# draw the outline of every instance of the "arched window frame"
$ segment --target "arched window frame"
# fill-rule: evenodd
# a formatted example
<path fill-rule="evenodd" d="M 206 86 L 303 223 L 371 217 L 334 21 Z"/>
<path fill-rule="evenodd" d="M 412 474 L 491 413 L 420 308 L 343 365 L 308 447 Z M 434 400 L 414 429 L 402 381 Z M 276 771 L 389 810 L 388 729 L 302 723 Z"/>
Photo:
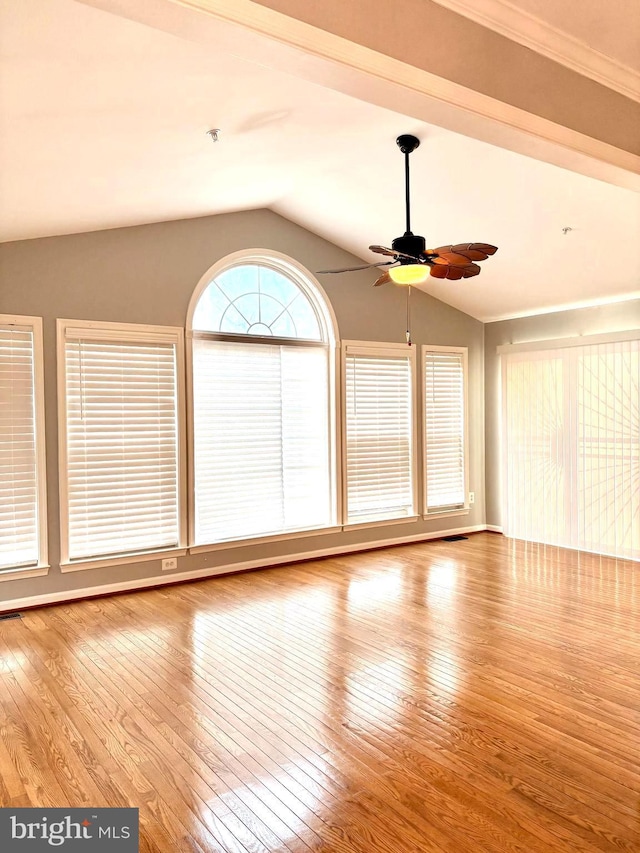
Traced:
<path fill-rule="evenodd" d="M 205 272 L 194 289 L 189 303 L 186 324 L 187 360 L 188 426 L 189 531 L 190 553 L 200 553 L 265 542 L 285 540 L 341 531 L 342 503 L 341 491 L 338 487 L 341 475 L 340 424 L 337 407 L 339 366 L 336 351 L 339 346 L 338 326 L 333 308 L 322 286 L 308 270 L 291 257 L 272 250 L 254 248 L 234 252 L 220 259 Z M 199 337 L 215 340 L 253 342 L 257 345 L 270 343 L 294 346 L 319 347 L 327 350 L 328 386 L 329 449 L 331 512 L 332 524 L 326 527 L 230 540 L 208 544 L 195 545 L 196 503 L 195 499 L 194 402 L 193 367 L 194 363 L 193 340 Z M 316 313 L 322 337 L 320 341 L 297 338 L 231 333 L 206 332 L 193 328 L 194 316 L 202 295 L 213 280 L 234 267 L 262 265 L 292 280 L 307 298 Z"/>

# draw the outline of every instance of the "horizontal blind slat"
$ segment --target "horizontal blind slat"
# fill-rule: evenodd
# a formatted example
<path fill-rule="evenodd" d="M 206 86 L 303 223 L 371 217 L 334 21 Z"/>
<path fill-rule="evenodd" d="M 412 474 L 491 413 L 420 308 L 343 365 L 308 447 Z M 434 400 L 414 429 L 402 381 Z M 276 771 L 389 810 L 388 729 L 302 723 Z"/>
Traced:
<path fill-rule="evenodd" d="M 166 342 L 92 340 L 88 329 L 86 337 L 65 341 L 69 557 L 73 560 L 125 553 L 149 551 L 179 544 L 178 434 L 176 345 Z"/>
<path fill-rule="evenodd" d="M 39 555 L 37 446 L 36 442 L 34 336 L 32 330 L 0 326 L 0 569 L 37 564 Z"/>
<path fill-rule="evenodd" d="M 235 342 L 195 339 L 194 344 L 194 456 L 196 519 L 195 532 L 197 545 L 330 525 L 331 520 L 330 459 L 328 397 L 328 350 L 324 347 L 292 346 L 241 341 Z"/>
<path fill-rule="evenodd" d="M 426 496 L 427 512 L 441 511 L 464 506 L 466 501 L 465 453 L 464 356 L 462 352 L 425 351 L 424 359 Z"/>
<path fill-rule="evenodd" d="M 412 363 L 408 356 L 390 357 L 383 355 L 351 353 L 347 352 L 345 360 L 347 517 L 349 522 L 408 516 L 414 513 L 413 498 L 412 387 Z"/>

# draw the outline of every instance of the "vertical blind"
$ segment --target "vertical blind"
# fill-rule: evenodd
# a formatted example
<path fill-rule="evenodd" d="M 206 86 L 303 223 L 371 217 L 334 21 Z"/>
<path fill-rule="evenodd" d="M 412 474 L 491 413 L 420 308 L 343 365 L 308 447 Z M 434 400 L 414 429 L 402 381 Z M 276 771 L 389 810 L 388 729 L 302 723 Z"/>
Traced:
<path fill-rule="evenodd" d="M 328 386 L 329 353 L 327 347 L 245 342 L 229 342 L 195 337 L 193 344 L 195 542 L 199 545 L 326 526 L 332 523 Z"/>
<path fill-rule="evenodd" d="M 411 516 L 415 513 L 413 479 L 413 463 L 412 358 L 407 354 L 388 352 L 373 353 L 369 347 L 359 351 L 357 346 L 347 344 L 345 350 L 346 495 L 348 523 L 372 521 Z"/>
<path fill-rule="evenodd" d="M 431 350 L 424 348 L 425 435 L 426 501 L 427 512 L 440 512 L 464 507 L 466 502 L 466 457 L 465 372 L 466 350 Z"/>
<path fill-rule="evenodd" d="M 634 340 L 561 348 L 537 352 L 510 353 L 503 356 L 503 458 L 504 532 L 510 536 L 624 558 L 640 559 L 640 341 Z"/>
<path fill-rule="evenodd" d="M 38 479 L 34 367 L 34 331 L 28 328 L 0 326 L 0 569 L 36 565 L 39 557 L 38 512 Z"/>
<path fill-rule="evenodd" d="M 147 340 L 91 339 L 91 332 L 79 332 L 77 337 L 68 329 L 65 350 L 66 378 L 66 445 L 68 509 L 68 557 L 73 560 L 142 552 L 174 547 L 179 544 L 179 460 L 176 343 Z"/>

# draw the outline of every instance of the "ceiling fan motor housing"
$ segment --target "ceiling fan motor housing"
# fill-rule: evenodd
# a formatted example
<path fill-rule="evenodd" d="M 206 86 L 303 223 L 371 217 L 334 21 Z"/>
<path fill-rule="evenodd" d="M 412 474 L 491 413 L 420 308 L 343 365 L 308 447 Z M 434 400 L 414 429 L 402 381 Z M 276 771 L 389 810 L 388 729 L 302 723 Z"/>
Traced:
<path fill-rule="evenodd" d="M 418 235 L 414 235 L 410 232 L 405 232 L 404 236 L 396 238 L 392 242 L 392 248 L 396 251 L 405 254 L 410 255 L 415 258 L 419 258 L 425 250 L 426 246 L 425 238 Z M 400 258 L 400 263 L 412 263 L 407 259 Z"/>

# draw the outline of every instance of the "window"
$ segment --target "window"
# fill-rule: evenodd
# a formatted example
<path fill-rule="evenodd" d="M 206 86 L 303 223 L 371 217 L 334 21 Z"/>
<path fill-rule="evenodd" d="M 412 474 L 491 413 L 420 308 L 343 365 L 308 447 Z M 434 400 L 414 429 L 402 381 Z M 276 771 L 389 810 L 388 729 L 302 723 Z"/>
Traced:
<path fill-rule="evenodd" d="M 321 290 L 297 264 L 281 256 L 261 251 L 230 256 L 212 269 L 196 290 L 192 304 L 193 483 L 196 504 L 191 539 L 196 547 L 326 527 L 335 524 L 333 377 L 333 322 Z"/>
<path fill-rule="evenodd" d="M 467 506 L 468 480 L 467 445 L 467 348 L 423 346 L 424 388 L 425 504 L 427 514 L 464 510 Z"/>
<path fill-rule="evenodd" d="M 624 558 L 640 560 L 640 340 L 607 340 L 607 336 L 594 336 L 591 343 L 568 341 L 552 349 L 531 351 L 516 346 L 503 348 L 503 430 L 504 532 L 510 536 Z"/>
<path fill-rule="evenodd" d="M 42 342 L 42 323 L 41 318 L 0 315 L 0 577 L 14 576 L 14 569 L 25 571 L 46 566 L 46 510 Z"/>
<path fill-rule="evenodd" d="M 183 400 L 183 334 L 181 329 L 59 320 L 58 329 L 59 338 L 61 465 L 62 564 L 70 565 L 98 559 L 126 562 L 129 555 L 155 554 L 180 548 L 183 543 L 182 431 L 180 414 Z"/>
<path fill-rule="evenodd" d="M 347 341 L 343 343 L 343 378 L 345 419 L 346 521 L 351 524 L 412 517 L 415 513 L 414 436 L 414 380 L 415 348 L 399 344 L 383 344 Z"/>

